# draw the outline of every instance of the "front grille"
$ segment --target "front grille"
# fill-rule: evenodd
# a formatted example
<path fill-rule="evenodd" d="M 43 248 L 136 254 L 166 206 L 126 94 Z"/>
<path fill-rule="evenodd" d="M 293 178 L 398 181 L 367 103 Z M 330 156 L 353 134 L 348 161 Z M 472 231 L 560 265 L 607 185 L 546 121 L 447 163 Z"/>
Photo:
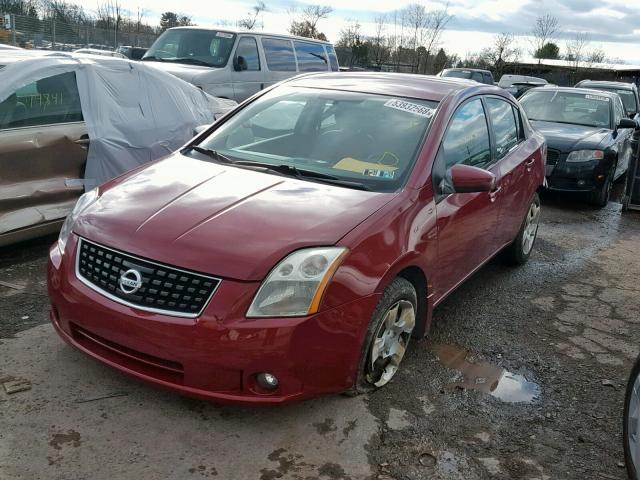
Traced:
<path fill-rule="evenodd" d="M 116 301 L 143 310 L 184 317 L 197 317 L 202 311 L 220 283 L 219 279 L 146 260 L 93 243 L 81 238 L 79 242 L 76 270 L 78 278 L 91 288 Z M 121 285 L 121 276 L 132 269 L 138 272 L 141 285 L 137 290 L 135 285 Z M 132 271 L 124 277 L 137 280 L 136 275 Z"/>
<path fill-rule="evenodd" d="M 549 149 L 548 148 L 547 153 L 546 165 L 556 165 L 560 155 L 560 152 L 557 150 Z"/>

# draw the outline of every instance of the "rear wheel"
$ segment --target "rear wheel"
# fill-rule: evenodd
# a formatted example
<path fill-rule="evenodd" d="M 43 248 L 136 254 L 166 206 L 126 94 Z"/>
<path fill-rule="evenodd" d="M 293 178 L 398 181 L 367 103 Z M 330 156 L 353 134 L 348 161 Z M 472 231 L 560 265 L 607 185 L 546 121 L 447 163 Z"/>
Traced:
<path fill-rule="evenodd" d="M 408 280 L 398 277 L 386 288 L 375 310 L 366 333 L 358 369 L 356 381 L 353 387 L 346 393 L 352 395 L 369 392 L 386 385 L 395 375 L 405 354 L 411 335 L 416 323 L 417 301 L 416 290 Z"/>
<path fill-rule="evenodd" d="M 535 193 L 523 222 L 520 230 L 514 241 L 505 249 L 505 255 L 508 262 L 518 266 L 526 263 L 531 254 L 537 235 L 539 225 L 541 210 L 541 205 L 538 193 Z"/>
<path fill-rule="evenodd" d="M 633 480 L 638 480 L 640 476 L 640 358 L 637 359 L 628 382 L 625 399 L 623 421 L 623 435 L 625 462 L 629 478 Z"/>

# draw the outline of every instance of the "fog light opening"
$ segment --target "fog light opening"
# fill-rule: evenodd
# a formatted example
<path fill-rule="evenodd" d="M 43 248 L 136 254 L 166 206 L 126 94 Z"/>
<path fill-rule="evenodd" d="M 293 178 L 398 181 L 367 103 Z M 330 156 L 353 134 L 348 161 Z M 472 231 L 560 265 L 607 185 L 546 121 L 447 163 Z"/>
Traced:
<path fill-rule="evenodd" d="M 256 381 L 258 386 L 266 390 L 270 390 L 270 391 L 274 390 L 278 387 L 279 383 L 277 377 L 270 373 L 264 372 L 256 374 Z"/>

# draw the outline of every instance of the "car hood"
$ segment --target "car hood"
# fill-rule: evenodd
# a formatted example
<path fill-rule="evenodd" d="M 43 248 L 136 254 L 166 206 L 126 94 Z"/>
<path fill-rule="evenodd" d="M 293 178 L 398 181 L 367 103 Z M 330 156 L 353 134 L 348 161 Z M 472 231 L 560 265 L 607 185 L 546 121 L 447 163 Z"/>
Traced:
<path fill-rule="evenodd" d="M 132 175 L 103 192 L 99 200 L 80 215 L 73 228 L 75 233 L 92 241 L 142 257 L 187 269 L 228 278 L 251 281 L 263 279 L 276 263 L 292 251 L 305 247 L 332 245 L 398 194 L 392 193 L 377 193 L 300 180 L 197 160 L 177 153 Z"/>
<path fill-rule="evenodd" d="M 565 153 L 575 150 L 596 148 L 611 134 L 611 130 L 599 127 L 591 127 L 569 124 L 558 123 L 542 121 L 531 121 L 532 126 L 544 136 L 547 142 L 548 147 Z"/>
<path fill-rule="evenodd" d="M 218 69 L 212 67 L 208 67 L 170 62 L 144 61 L 144 63 L 158 69 L 176 76 L 192 84 L 196 76 L 204 72 L 210 72 Z"/>

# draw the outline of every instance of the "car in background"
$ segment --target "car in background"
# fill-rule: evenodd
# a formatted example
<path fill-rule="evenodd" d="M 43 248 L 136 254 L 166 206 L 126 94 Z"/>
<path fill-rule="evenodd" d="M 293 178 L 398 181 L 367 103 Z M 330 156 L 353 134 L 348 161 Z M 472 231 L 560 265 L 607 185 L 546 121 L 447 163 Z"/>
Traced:
<path fill-rule="evenodd" d="M 23 50 L 22 48 L 15 46 L 0 43 L 0 50 L 12 51 L 17 50 Z"/>
<path fill-rule="evenodd" d="M 546 87 L 529 90 L 519 100 L 534 128 L 545 136 L 548 145 L 546 165 L 547 187 L 553 190 L 589 193 L 591 204 L 603 208 L 609 201 L 613 182 L 626 173 L 633 154 L 632 143 L 635 122 L 628 118 L 619 95 L 604 91 L 564 87 Z"/>
<path fill-rule="evenodd" d="M 397 373 L 411 337 L 423 337 L 430 326 L 433 308 L 501 250 L 515 264 L 524 264 L 532 253 L 541 214 L 537 191 L 544 181 L 544 138 L 531 128 L 520 106 L 501 88 L 457 80 L 405 74 L 333 73 L 303 75 L 287 81 L 244 103 L 167 159 L 117 178 L 81 198 L 50 252 L 48 279 L 52 323 L 60 336 L 82 352 L 130 375 L 187 395 L 225 402 L 277 404 L 345 390 L 360 394 L 386 385 Z"/>
<path fill-rule="evenodd" d="M 304 72 L 319 72 L 338 71 L 339 67 L 334 47 L 328 41 L 251 31 L 216 30 L 199 27 L 176 27 L 167 30 L 156 40 L 141 60 L 179 77 L 195 85 L 213 96 L 227 98 L 241 102 L 263 89 L 278 82 Z"/>
<path fill-rule="evenodd" d="M 521 96 L 527 91 L 533 88 L 544 86 L 548 84 L 547 80 L 537 77 L 509 74 L 505 74 L 499 79 L 498 86 L 505 89 L 511 93 L 515 98 L 519 98 Z"/>
<path fill-rule="evenodd" d="M 630 374 L 627 384 L 624 403 L 623 424 L 623 446 L 626 468 L 629 479 L 634 480 L 640 479 L 640 357 L 637 357 Z"/>
<path fill-rule="evenodd" d="M 72 209 L 79 195 L 91 188 L 90 182 L 102 182 L 140 164 L 153 160 L 179 147 L 191 138 L 194 127 L 229 111 L 236 102 L 217 100 L 173 76 L 127 60 L 70 53 L 48 53 L 38 55 L 33 52 L 27 54 L 0 54 L 0 62 L 3 81 L 0 92 L 0 246 L 58 231 L 66 216 Z M 126 95 L 126 87 L 141 89 L 140 81 L 144 83 L 144 93 L 136 90 Z M 84 97 L 76 75 L 82 76 L 86 91 Z M 162 110 L 168 104 L 170 111 Z"/>
<path fill-rule="evenodd" d="M 441 71 L 435 76 L 449 78 L 457 78 L 471 80 L 481 83 L 491 85 L 495 84 L 494 78 L 491 72 L 487 70 L 468 68 L 449 68 Z"/>
<path fill-rule="evenodd" d="M 115 50 L 119 53 L 132 60 L 140 60 L 148 50 L 147 48 L 127 46 L 120 46 Z"/>
<path fill-rule="evenodd" d="M 640 98 L 638 88 L 634 83 L 630 83 L 609 81 L 605 81 L 583 80 L 575 85 L 576 88 L 586 88 L 606 91 L 618 94 L 621 98 L 627 114 L 629 118 L 640 121 Z"/>

